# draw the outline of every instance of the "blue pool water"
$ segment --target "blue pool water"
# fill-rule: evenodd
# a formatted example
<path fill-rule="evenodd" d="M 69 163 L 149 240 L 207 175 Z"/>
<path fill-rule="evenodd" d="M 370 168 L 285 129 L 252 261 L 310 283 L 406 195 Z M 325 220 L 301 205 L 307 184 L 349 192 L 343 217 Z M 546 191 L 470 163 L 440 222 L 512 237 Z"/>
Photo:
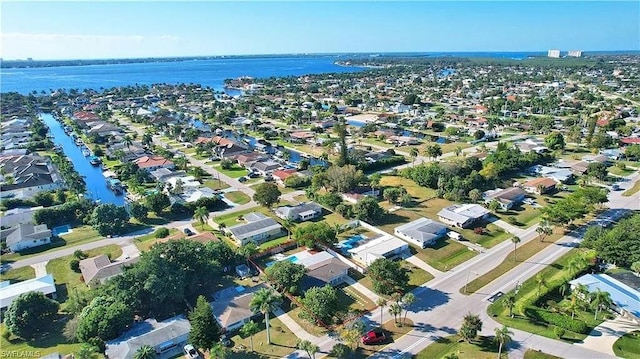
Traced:
<path fill-rule="evenodd" d="M 366 237 L 360 234 L 353 236 L 346 240 L 339 243 L 344 252 L 355 247 L 357 243 L 365 239 L 366 239 Z"/>
<path fill-rule="evenodd" d="M 294 255 L 287 258 L 282 260 L 286 260 L 291 262 L 294 263 L 298 262 L 299 258 Z M 271 261 L 266 264 L 267 267 L 269 267 L 278 262 L 277 260 L 275 261 Z"/>
<path fill-rule="evenodd" d="M 71 233 L 72 231 L 69 225 L 61 225 L 63 226 L 58 226 L 53 228 L 52 231 L 52 235 L 56 236 L 65 235 L 63 234 Z"/>

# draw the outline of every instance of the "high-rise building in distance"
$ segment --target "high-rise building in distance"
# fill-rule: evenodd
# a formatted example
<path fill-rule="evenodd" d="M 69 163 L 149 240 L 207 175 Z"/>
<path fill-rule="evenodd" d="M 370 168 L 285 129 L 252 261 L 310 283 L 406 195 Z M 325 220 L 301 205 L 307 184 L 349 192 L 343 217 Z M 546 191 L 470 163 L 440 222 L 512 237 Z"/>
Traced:
<path fill-rule="evenodd" d="M 546 55 L 550 58 L 559 58 L 560 56 L 560 50 L 554 49 L 550 49 L 552 50 L 548 50 L 548 55 Z"/>
<path fill-rule="evenodd" d="M 568 54 L 569 57 L 574 57 L 578 58 L 582 57 L 582 51 L 580 50 L 571 50 L 573 51 L 569 51 Z"/>

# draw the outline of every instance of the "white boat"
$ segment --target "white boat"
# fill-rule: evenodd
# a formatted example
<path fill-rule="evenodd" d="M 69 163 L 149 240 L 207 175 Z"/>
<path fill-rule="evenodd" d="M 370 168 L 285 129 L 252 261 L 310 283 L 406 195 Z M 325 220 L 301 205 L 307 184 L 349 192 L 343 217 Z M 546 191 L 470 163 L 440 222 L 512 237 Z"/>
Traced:
<path fill-rule="evenodd" d="M 90 156 L 91 155 L 91 151 L 90 150 L 85 148 L 85 149 L 82 150 L 82 154 L 86 157 Z"/>

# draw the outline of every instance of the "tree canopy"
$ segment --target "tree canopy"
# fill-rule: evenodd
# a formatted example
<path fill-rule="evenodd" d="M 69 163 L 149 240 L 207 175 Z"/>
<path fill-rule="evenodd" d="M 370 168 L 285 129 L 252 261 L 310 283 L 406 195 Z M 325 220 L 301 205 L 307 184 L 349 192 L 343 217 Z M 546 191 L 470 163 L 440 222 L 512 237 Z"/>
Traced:
<path fill-rule="evenodd" d="M 301 301 L 305 308 L 300 315 L 312 322 L 320 321 L 325 324 L 329 324 L 332 323 L 333 316 L 338 310 L 338 301 L 336 289 L 328 284 L 322 287 L 314 287 L 306 291 L 304 297 Z"/>
<path fill-rule="evenodd" d="M 278 202 L 281 195 L 282 194 L 276 185 L 272 183 L 263 183 L 255 187 L 255 192 L 253 196 L 253 200 L 259 204 L 265 207 L 271 207 L 273 204 Z"/>
<path fill-rule="evenodd" d="M 129 215 L 125 208 L 121 206 L 117 206 L 113 204 L 102 204 L 94 208 L 91 217 L 91 223 L 101 236 L 124 234 L 129 222 Z"/>
<path fill-rule="evenodd" d="M 370 222 L 375 222 L 384 215 L 385 211 L 379 204 L 376 198 L 368 196 L 366 196 L 358 201 L 353 208 L 353 211 L 357 219 L 364 220 Z"/>
<path fill-rule="evenodd" d="M 213 314 L 211 306 L 203 295 L 197 297 L 196 305 L 192 311 L 190 312 L 188 317 L 191 324 L 191 330 L 189 334 L 189 342 L 197 348 L 208 350 L 212 348 L 220 340 L 220 327 Z"/>
<path fill-rule="evenodd" d="M 12 301 L 4 315 L 4 322 L 8 330 L 15 335 L 29 340 L 35 334 L 48 327 L 46 324 L 51 322 L 56 315 L 59 308 L 59 303 L 50 299 L 40 292 L 28 292 L 20 295 Z"/>
<path fill-rule="evenodd" d="M 325 222 L 316 222 L 303 226 L 297 226 L 294 230 L 293 235 L 297 242 L 310 248 L 314 248 L 319 244 L 329 245 L 337 241 L 335 229 Z"/>
<path fill-rule="evenodd" d="M 277 286 L 289 292 L 294 294 L 298 292 L 299 286 L 306 272 L 306 268 L 302 265 L 291 262 L 287 260 L 283 260 L 275 263 L 269 267 L 267 267 L 265 271 L 269 280 Z"/>
<path fill-rule="evenodd" d="M 133 321 L 133 313 L 129 305 L 112 297 L 106 297 L 100 296 L 93 299 L 87 307 L 81 312 L 76 335 L 79 340 L 86 341 L 92 338 L 96 337 L 105 341 L 118 337 Z"/>
<path fill-rule="evenodd" d="M 621 220 L 610 229 L 603 230 L 600 226 L 593 226 L 588 229 L 585 234 L 581 246 L 588 248 L 595 249 L 599 257 L 609 263 L 615 263 L 619 266 L 630 268 L 633 263 L 640 261 L 640 246 L 637 245 L 640 243 L 640 214 L 636 214 L 629 218 Z"/>
<path fill-rule="evenodd" d="M 396 293 L 403 293 L 407 289 L 409 281 L 409 276 L 407 270 L 401 266 L 400 262 L 394 261 L 384 258 L 380 258 L 375 261 L 369 266 L 368 271 L 373 283 L 374 291 L 380 294 L 389 295 Z"/>

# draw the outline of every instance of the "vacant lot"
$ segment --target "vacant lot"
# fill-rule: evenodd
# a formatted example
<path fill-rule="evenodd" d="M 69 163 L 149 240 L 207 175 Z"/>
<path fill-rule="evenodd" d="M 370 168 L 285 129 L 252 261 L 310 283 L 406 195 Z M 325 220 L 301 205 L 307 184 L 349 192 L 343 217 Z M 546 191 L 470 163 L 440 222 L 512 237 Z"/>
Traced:
<path fill-rule="evenodd" d="M 250 337 L 245 338 L 235 332 L 231 338 L 234 345 L 233 352 L 227 357 L 230 359 L 256 359 L 279 358 L 284 356 L 296 350 L 297 337 L 277 318 L 273 318 L 269 320 L 270 326 L 271 345 L 267 344 L 266 335 L 266 329 L 264 323 L 264 318 L 256 321 L 261 331 L 253 336 L 254 352 L 251 353 Z"/>
<path fill-rule="evenodd" d="M 492 337 L 481 336 L 472 343 L 460 342 L 458 336 L 453 335 L 443 338 L 437 340 L 419 353 L 415 359 L 424 359 L 443 358 L 450 354 L 454 354 L 461 359 L 495 359 L 497 356 L 498 348 L 493 341 Z M 503 350 L 501 357 L 508 358 L 508 354 Z"/>
<path fill-rule="evenodd" d="M 233 192 L 228 192 L 224 193 L 225 198 L 239 205 L 245 204 L 249 202 L 251 200 L 249 196 L 242 192 L 238 191 L 231 191 Z"/>

